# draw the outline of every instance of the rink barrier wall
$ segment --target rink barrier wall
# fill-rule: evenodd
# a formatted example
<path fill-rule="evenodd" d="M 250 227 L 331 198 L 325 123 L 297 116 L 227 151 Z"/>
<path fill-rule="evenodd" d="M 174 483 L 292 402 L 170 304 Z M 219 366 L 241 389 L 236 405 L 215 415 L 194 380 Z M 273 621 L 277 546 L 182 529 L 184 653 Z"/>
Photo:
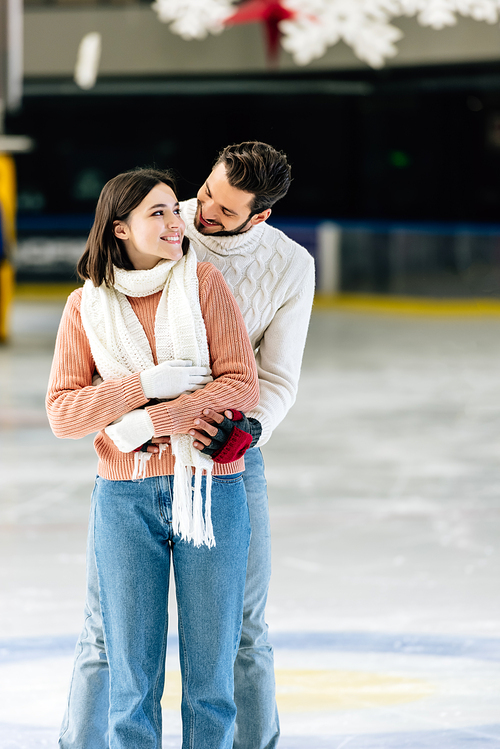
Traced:
<path fill-rule="evenodd" d="M 324 296 L 333 296 L 339 293 L 444 299 L 500 299 L 500 224 L 476 224 L 472 223 L 332 220 L 279 219 L 271 222 L 278 228 L 307 248 L 316 260 L 317 291 Z"/>
<path fill-rule="evenodd" d="M 386 312 L 426 314 L 497 314 L 497 305 L 500 301 L 500 224 L 430 223 L 276 218 L 272 217 L 271 223 L 307 249 L 316 260 L 316 287 L 320 297 L 318 304 L 353 309 L 383 308 Z M 84 249 L 87 232 L 92 222 L 92 216 L 22 216 L 18 218 L 19 239 L 15 262 L 18 282 L 22 284 L 78 284 L 76 264 Z"/>
<path fill-rule="evenodd" d="M 313 311 L 325 310 L 349 312 L 436 317 L 500 317 L 500 300 L 491 300 L 478 298 L 470 299 L 448 299 L 413 297 L 405 297 L 363 294 L 350 294 L 346 293 L 333 296 L 328 295 L 316 294 Z"/>
<path fill-rule="evenodd" d="M 328 295 L 316 294 L 313 308 L 313 312 L 323 311 L 380 314 L 437 317 L 500 317 L 500 300 L 472 299 L 459 300 L 455 299 L 434 299 L 414 297 L 389 297 L 384 295 L 346 294 Z M 24 302 L 44 302 L 64 301 L 74 289 L 78 288 L 82 284 L 60 283 L 51 284 L 39 283 L 20 283 L 15 287 L 15 299 Z"/>

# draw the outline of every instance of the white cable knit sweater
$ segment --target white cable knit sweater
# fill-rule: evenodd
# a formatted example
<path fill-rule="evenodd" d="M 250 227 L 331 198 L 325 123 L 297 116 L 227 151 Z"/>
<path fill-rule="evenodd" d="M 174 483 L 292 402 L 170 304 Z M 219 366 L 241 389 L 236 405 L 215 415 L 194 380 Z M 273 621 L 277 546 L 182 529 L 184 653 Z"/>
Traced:
<path fill-rule="evenodd" d="M 212 263 L 221 271 L 241 310 L 256 358 L 259 379 L 260 395 L 259 405 L 247 414 L 261 421 L 263 432 L 258 444 L 264 445 L 295 401 L 314 292 L 314 262 L 307 250 L 289 238 L 282 232 L 264 222 L 239 235 L 224 237 L 213 237 L 202 234 L 195 229 L 193 222 L 196 209 L 196 198 L 181 203 L 181 213 L 186 225 L 186 233 L 200 261 Z"/>

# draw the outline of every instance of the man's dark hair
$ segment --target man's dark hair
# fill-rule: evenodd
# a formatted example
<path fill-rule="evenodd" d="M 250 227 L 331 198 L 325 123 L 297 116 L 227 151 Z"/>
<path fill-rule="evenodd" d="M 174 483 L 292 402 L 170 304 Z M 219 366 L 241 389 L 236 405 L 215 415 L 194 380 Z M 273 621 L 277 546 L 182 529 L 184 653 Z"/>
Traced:
<path fill-rule="evenodd" d="M 108 181 L 102 190 L 97 204 L 94 223 L 91 229 L 84 252 L 77 265 L 78 274 L 83 279 L 91 279 L 96 288 L 104 281 L 108 287 L 114 283 L 113 266 L 121 269 L 134 270 L 121 240 L 116 237 L 114 231 L 114 221 L 127 221 L 131 213 L 144 199 L 155 186 L 162 183 L 167 185 L 176 193 L 175 179 L 170 171 L 151 168 L 138 168 L 119 175 Z M 185 253 L 188 239 L 182 244 Z"/>
<path fill-rule="evenodd" d="M 291 183 L 291 168 L 284 153 L 278 151 L 268 144 L 256 141 L 248 141 L 242 143 L 228 146 L 221 151 L 214 165 L 223 164 L 225 168 L 228 181 L 231 186 L 254 195 L 251 207 L 251 214 L 254 215 L 273 206 L 276 202 L 285 196 Z"/>

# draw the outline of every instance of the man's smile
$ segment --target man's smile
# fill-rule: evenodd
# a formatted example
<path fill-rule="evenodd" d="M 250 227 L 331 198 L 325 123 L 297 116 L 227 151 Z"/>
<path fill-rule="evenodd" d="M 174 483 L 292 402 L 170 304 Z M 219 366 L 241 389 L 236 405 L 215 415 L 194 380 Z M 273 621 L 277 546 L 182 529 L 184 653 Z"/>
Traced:
<path fill-rule="evenodd" d="M 200 207 L 199 214 L 199 220 L 201 224 L 208 227 L 219 226 L 220 226 L 219 222 L 212 220 L 208 220 L 203 217 L 202 212 Z"/>

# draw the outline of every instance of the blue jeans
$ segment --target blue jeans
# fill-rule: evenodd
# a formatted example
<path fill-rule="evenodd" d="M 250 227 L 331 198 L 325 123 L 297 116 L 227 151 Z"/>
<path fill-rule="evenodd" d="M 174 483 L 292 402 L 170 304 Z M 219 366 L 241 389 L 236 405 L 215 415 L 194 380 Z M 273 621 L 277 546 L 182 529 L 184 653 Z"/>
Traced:
<path fill-rule="evenodd" d="M 246 467 L 243 477 L 247 497 L 252 533 L 250 544 L 245 589 L 242 635 L 234 669 L 234 698 L 237 708 L 234 749 L 275 749 L 279 736 L 279 725 L 275 699 L 274 666 L 272 646 L 267 642 L 267 627 L 264 616 L 271 570 L 270 535 L 267 491 L 262 456 L 259 448 L 253 448 L 245 454 Z M 109 674 L 102 627 L 94 546 L 94 512 L 92 507 L 90 519 L 87 550 L 87 595 L 85 607 L 85 623 L 76 647 L 74 669 L 59 745 L 60 749 L 108 749 L 108 706 Z M 92 506 L 96 503 L 93 495 Z"/>
<path fill-rule="evenodd" d="M 268 627 L 265 620 L 265 610 L 271 574 L 271 538 L 267 489 L 262 455 L 259 448 L 253 448 L 245 453 L 245 471 L 243 475 L 249 510 L 252 532 L 249 551 L 245 589 L 242 634 L 234 669 L 235 701 L 237 708 L 237 715 L 233 749 L 273 749 L 277 746 L 280 733 L 278 714 L 275 697 L 274 658 L 272 647 L 268 641 Z"/>
<path fill-rule="evenodd" d="M 173 476 L 148 478 L 141 482 L 96 480 L 94 539 L 104 634 L 110 674 L 109 749 L 161 749 L 162 716 L 160 702 L 164 685 L 168 619 L 168 594 L 171 559 L 176 583 L 182 690 L 183 749 L 231 749 L 236 715 L 234 699 L 234 665 L 241 634 L 244 589 L 250 533 L 246 496 L 241 475 L 212 477 L 212 517 L 216 546 L 211 549 L 181 540 L 172 530 Z"/>

